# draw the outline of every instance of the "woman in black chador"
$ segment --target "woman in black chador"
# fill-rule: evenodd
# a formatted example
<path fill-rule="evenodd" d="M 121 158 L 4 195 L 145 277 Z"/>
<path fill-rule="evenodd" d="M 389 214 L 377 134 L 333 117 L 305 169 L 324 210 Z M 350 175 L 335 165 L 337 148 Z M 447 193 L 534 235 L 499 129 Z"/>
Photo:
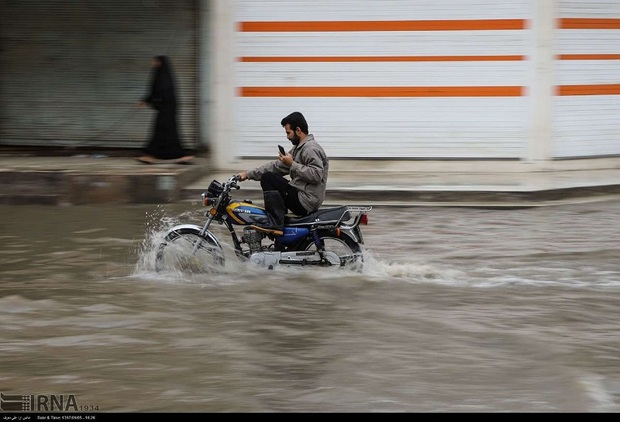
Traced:
<path fill-rule="evenodd" d="M 160 160 L 173 160 L 177 163 L 188 163 L 194 158 L 181 146 L 177 124 L 177 104 L 174 79 L 168 56 L 155 56 L 151 62 L 152 73 L 149 94 L 137 104 L 142 107 L 148 105 L 157 111 L 155 120 L 150 140 L 144 150 L 144 154 L 137 159 L 141 162 L 150 164 Z"/>

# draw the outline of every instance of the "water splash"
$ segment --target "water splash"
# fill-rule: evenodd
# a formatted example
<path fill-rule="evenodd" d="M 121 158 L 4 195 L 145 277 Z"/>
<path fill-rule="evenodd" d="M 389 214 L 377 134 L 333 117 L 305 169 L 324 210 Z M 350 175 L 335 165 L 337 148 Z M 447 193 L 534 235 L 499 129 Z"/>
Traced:
<path fill-rule="evenodd" d="M 155 260 L 158 248 L 163 241 L 168 228 L 180 223 L 181 216 L 174 217 L 166 215 L 163 206 L 159 205 L 154 211 L 146 213 L 145 236 L 138 248 L 137 254 L 139 258 L 134 269 L 133 276 L 143 276 L 147 275 L 151 277 L 153 273 L 157 274 L 155 270 Z"/>
<path fill-rule="evenodd" d="M 386 259 L 377 257 L 369 250 L 365 250 L 364 253 L 365 258 L 363 274 L 367 277 L 378 281 L 393 280 L 397 280 L 414 283 L 431 283 L 453 285 L 459 285 L 466 284 L 466 274 L 461 271 L 453 269 L 440 267 L 432 264 L 421 262 L 411 262 Z"/>

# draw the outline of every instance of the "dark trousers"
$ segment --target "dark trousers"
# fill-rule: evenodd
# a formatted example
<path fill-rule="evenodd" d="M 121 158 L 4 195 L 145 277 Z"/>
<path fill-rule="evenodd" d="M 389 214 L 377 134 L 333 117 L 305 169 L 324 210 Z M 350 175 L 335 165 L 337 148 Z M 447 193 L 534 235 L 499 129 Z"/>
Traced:
<path fill-rule="evenodd" d="M 277 190 L 283 198 L 286 207 L 294 214 L 302 216 L 308 215 L 309 212 L 300 204 L 298 195 L 299 193 L 297 189 L 289 185 L 288 180 L 282 176 L 272 172 L 266 172 L 261 177 L 260 183 L 263 192 Z"/>

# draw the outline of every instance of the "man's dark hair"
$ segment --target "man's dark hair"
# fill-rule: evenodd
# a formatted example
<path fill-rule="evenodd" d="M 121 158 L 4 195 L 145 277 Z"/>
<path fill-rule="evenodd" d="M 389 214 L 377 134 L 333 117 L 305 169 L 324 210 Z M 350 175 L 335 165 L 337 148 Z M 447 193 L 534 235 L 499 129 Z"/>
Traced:
<path fill-rule="evenodd" d="M 283 118 L 281 122 L 281 126 L 283 127 L 288 123 L 290 127 L 294 132 L 298 126 L 304 134 L 308 134 L 308 125 L 302 113 L 298 112 L 294 112 Z"/>

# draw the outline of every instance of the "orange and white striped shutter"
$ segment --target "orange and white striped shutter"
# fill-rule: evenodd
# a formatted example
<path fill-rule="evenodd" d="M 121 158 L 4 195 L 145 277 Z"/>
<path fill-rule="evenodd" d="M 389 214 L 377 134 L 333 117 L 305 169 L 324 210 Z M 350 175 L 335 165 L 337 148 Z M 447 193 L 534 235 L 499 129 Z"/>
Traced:
<path fill-rule="evenodd" d="M 356 158 L 521 159 L 526 153 L 531 118 L 526 86 L 531 75 L 526 59 L 532 44 L 528 22 L 533 9 L 531 0 L 411 0 L 391 1 L 363 0 L 287 0 L 275 1 L 237 0 L 236 5 L 236 125 L 249 135 L 238 141 L 236 155 L 243 158 L 274 157 L 276 143 L 288 144 L 279 120 L 292 111 L 301 111 L 307 118 L 310 129 L 332 158 Z"/>
<path fill-rule="evenodd" d="M 555 76 L 555 92 L 553 108 L 553 157 L 558 158 L 620 155 L 620 0 L 595 1 L 559 0 L 557 7 L 558 17 L 555 34 L 556 53 Z"/>

